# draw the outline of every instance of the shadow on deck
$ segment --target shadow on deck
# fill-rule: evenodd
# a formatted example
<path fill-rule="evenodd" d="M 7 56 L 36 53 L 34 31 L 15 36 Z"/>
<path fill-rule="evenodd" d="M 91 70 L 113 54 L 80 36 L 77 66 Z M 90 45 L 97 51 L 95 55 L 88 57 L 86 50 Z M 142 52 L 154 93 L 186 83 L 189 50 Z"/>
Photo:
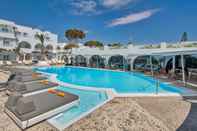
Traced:
<path fill-rule="evenodd" d="M 182 124 L 177 130 L 178 131 L 197 131 L 197 103 L 191 103 L 191 106 L 190 111 L 187 117 Z M 188 100 L 196 100 L 197 102 L 197 97 L 193 98 L 194 97 L 188 97 L 183 99 Z"/>

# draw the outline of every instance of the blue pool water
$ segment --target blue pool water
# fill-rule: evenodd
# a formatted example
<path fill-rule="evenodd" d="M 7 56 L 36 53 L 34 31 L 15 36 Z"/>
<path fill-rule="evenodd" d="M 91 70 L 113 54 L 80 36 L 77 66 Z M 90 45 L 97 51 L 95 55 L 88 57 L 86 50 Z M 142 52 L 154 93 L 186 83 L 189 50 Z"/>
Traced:
<path fill-rule="evenodd" d="M 89 91 L 81 90 L 65 87 L 59 87 L 57 88 L 63 91 L 78 95 L 80 100 L 80 102 L 79 106 L 74 107 L 62 113 L 63 114 L 58 117 L 55 117 L 50 120 L 51 121 L 57 125 L 61 125 L 59 126 L 65 125 L 69 122 L 75 118 L 76 118 L 82 114 L 88 111 L 98 105 L 102 103 L 106 100 L 108 99 L 108 98 L 105 92 Z"/>
<path fill-rule="evenodd" d="M 43 68 L 37 69 L 37 70 L 48 73 L 53 73 L 58 75 L 57 77 L 60 81 L 76 85 L 92 87 L 99 88 L 109 88 L 113 89 L 118 93 L 154 93 L 157 91 L 160 93 L 183 93 L 187 91 L 183 89 L 175 87 L 171 85 L 159 82 L 159 88 L 156 88 L 156 80 L 151 77 L 144 76 L 143 74 L 139 73 L 124 72 L 120 72 L 104 70 L 91 69 L 87 68 L 67 67 L 50 67 L 48 68 Z"/>

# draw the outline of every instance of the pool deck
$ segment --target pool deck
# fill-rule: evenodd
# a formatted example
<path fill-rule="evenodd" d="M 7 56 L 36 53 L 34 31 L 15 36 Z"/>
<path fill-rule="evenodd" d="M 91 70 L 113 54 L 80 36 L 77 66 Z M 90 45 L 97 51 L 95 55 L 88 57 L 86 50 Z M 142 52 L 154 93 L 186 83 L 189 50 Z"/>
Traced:
<path fill-rule="evenodd" d="M 170 131 L 178 129 L 190 129 L 197 129 L 196 125 L 197 125 L 197 110 L 197 106 L 183 100 L 179 97 L 158 97 L 156 100 L 155 97 L 135 97 L 130 98 L 116 98 L 107 103 L 84 118 L 83 118 L 69 127 L 63 131 L 101 131 L 99 130 L 107 131 L 118 130 L 122 131 L 127 130 L 139 130 Z M 0 92 L 0 130 L 5 131 L 21 131 L 16 125 L 3 111 L 4 104 L 7 99 L 7 97 L 4 92 Z M 44 131 L 48 130 L 53 131 L 57 130 L 45 121 L 27 129 L 27 131 Z"/>
<path fill-rule="evenodd" d="M 151 130 L 158 131 L 170 131 L 177 130 L 182 131 L 193 130 L 197 130 L 197 104 L 188 102 L 184 100 L 178 96 L 167 96 L 163 97 L 158 95 L 157 98 L 149 96 L 149 97 L 146 96 L 142 97 L 134 96 L 132 97 L 121 97 L 115 98 L 94 111 L 85 117 L 68 127 L 63 131 L 101 131 L 99 130 L 106 131 L 111 131 L 118 130 L 122 131 L 129 130 L 134 130 L 138 131 L 142 130 L 153 131 Z M 5 92 L 0 92 L 0 130 L 5 131 L 18 131 L 22 130 L 4 113 L 4 104 L 8 98 Z M 55 131 L 57 130 L 46 121 L 45 121 L 38 124 L 27 129 L 27 131 Z"/>

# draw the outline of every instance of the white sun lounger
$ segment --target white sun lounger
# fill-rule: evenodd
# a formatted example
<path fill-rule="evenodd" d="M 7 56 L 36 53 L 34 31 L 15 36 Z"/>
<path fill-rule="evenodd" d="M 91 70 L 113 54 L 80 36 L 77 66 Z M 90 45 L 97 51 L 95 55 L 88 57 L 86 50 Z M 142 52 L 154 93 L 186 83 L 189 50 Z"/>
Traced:
<path fill-rule="evenodd" d="M 46 90 L 45 92 L 39 93 L 29 96 L 21 96 L 23 95 L 17 93 L 12 95 L 8 98 L 8 100 L 5 105 L 5 111 L 8 115 L 8 116 L 12 118 L 19 127 L 23 129 L 27 128 L 33 125 L 49 118 L 53 116 L 63 112 L 69 109 L 74 106 L 77 106 L 79 103 L 79 97 L 75 95 L 68 93 L 64 92 L 65 94 L 65 96 L 64 97 L 60 96 L 58 96 L 55 94 L 48 93 Z"/>
<path fill-rule="evenodd" d="M 41 82 L 37 81 L 39 82 L 29 83 L 27 84 L 19 82 L 11 82 L 8 84 L 6 94 L 9 95 L 15 92 L 16 92 L 20 93 L 24 95 L 25 94 L 27 94 L 39 91 L 45 90 L 59 86 L 58 85 L 58 84 L 50 82 L 48 82 L 45 84 Z"/>

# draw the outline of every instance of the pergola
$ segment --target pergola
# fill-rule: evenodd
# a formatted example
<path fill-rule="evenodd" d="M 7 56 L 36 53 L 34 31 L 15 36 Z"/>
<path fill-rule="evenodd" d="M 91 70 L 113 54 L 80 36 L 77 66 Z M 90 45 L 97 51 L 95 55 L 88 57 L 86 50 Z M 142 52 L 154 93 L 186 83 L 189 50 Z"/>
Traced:
<path fill-rule="evenodd" d="M 184 57 L 186 55 L 193 55 L 197 54 L 197 48 L 176 48 L 174 49 L 157 50 L 153 50 L 147 53 L 145 53 L 145 55 L 149 55 L 150 56 L 151 70 L 153 76 L 153 70 L 152 57 L 155 56 L 172 56 L 173 58 L 173 72 L 175 72 L 175 56 L 181 56 L 181 64 L 182 76 L 182 80 L 185 85 L 186 83 L 185 72 L 184 68 L 185 70 L 185 66 Z"/>

